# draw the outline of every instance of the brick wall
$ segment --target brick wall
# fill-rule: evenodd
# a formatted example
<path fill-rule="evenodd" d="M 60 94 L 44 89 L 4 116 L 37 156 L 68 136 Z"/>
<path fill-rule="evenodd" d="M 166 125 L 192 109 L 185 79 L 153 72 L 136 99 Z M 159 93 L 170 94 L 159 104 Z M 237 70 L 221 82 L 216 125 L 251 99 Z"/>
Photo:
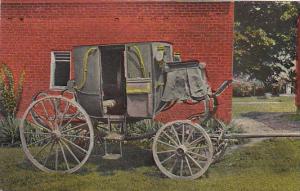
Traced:
<path fill-rule="evenodd" d="M 232 79 L 233 26 L 233 2 L 214 3 L 210 2 L 203 3 L 163 1 L 165 2 L 151 1 L 144 2 L 138 1 L 122 1 L 118 2 L 105 0 L 95 1 L 85 1 L 81 0 L 71 1 L 38 1 L 22 0 L 24 1 L 3 0 L 1 7 L 1 37 L 0 60 L 11 66 L 16 76 L 25 68 L 26 74 L 23 97 L 21 105 L 21 112 L 27 107 L 31 100 L 32 95 L 39 90 L 49 89 L 50 71 L 50 51 L 55 50 L 71 50 L 73 46 L 89 44 L 104 44 L 143 41 L 166 41 L 174 43 L 174 50 L 181 53 L 183 59 L 196 59 L 206 62 L 210 83 L 215 90 L 225 79 Z M 189 115 L 196 112 L 196 106 L 177 105 L 168 112 L 162 113 L 158 118 L 164 121 L 179 118 L 184 118 Z M 231 120 L 231 87 L 221 96 L 219 116 L 227 121 Z M 179 114 L 178 109 L 183 110 Z"/>

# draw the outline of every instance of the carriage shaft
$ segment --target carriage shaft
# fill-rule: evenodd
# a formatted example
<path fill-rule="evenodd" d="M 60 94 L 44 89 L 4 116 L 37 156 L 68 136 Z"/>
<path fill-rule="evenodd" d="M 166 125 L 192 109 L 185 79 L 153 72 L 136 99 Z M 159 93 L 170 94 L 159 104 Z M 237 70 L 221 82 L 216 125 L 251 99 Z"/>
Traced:
<path fill-rule="evenodd" d="M 258 134 L 252 133 L 233 134 L 228 134 L 224 135 L 223 139 L 230 139 L 247 138 L 267 138 L 284 137 L 300 137 L 300 132 L 298 133 L 262 133 Z M 213 137 L 214 137 L 214 135 L 210 136 Z"/>

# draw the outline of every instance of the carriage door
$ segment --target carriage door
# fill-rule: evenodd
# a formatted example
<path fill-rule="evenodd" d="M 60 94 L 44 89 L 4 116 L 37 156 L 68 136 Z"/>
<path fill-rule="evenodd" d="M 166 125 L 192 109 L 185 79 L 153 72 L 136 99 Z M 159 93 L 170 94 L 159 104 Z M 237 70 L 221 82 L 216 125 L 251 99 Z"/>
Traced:
<path fill-rule="evenodd" d="M 126 83 L 127 105 L 127 112 L 129 117 L 152 117 L 153 108 L 152 105 L 152 91 L 151 68 L 151 44 L 130 44 L 126 46 L 125 54 L 126 74 Z"/>

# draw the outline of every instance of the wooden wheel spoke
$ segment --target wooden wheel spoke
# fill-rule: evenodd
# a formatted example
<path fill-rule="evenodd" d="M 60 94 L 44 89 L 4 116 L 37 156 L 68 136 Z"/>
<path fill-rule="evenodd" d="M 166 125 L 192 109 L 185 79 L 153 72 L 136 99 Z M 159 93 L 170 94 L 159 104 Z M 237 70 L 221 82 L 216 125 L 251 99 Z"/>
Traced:
<path fill-rule="evenodd" d="M 88 153 L 88 151 L 87 151 L 81 147 L 77 145 L 71 141 L 63 137 L 62 138 L 62 139 L 75 147 L 85 153 Z"/>
<path fill-rule="evenodd" d="M 179 144 L 181 143 L 177 132 L 174 128 L 172 124 L 171 127 L 171 128 Z"/>
<path fill-rule="evenodd" d="M 44 104 L 44 101 L 40 101 L 42 102 L 39 102 L 42 106 L 44 112 L 47 118 L 49 119 L 49 115 Z"/>
<path fill-rule="evenodd" d="M 58 110 L 58 103 L 56 98 L 51 98 L 50 101 L 54 109 L 55 116 L 57 116 Z"/>
<path fill-rule="evenodd" d="M 44 130 L 48 132 L 51 132 L 51 130 L 39 124 L 35 123 L 34 122 L 34 126 L 39 127 L 39 128 Z M 30 113 L 32 118 L 34 118 L 33 114 L 32 113 L 31 111 Z"/>
<path fill-rule="evenodd" d="M 171 140 L 177 147 L 178 145 L 178 143 L 169 135 L 164 131 L 162 131 L 163 134 L 167 136 L 169 140 Z M 179 143 L 180 143 L 180 142 L 179 141 Z"/>
<path fill-rule="evenodd" d="M 161 160 L 161 164 L 162 164 L 174 157 L 176 154 L 175 153 L 173 154 L 167 158 L 162 161 Z"/>
<path fill-rule="evenodd" d="M 204 139 L 204 138 L 201 134 L 201 136 L 194 140 L 190 143 L 188 143 L 188 146 L 194 145 L 194 144 L 199 142 L 200 141 Z"/>
<path fill-rule="evenodd" d="M 184 175 L 183 174 L 183 162 L 184 162 L 182 158 L 181 160 L 180 172 L 180 176 Z"/>
<path fill-rule="evenodd" d="M 61 127 L 64 119 L 65 114 L 68 112 L 70 106 L 69 102 L 65 103 L 67 104 L 65 107 L 60 119 L 59 126 L 60 127 Z"/>
<path fill-rule="evenodd" d="M 51 121 L 48 119 L 50 118 L 47 112 L 46 116 L 45 118 L 42 114 L 38 114 L 38 112 L 34 111 L 35 109 L 36 104 L 35 107 L 34 105 L 30 113 L 32 118 L 33 118 L 35 122 L 37 122 L 36 119 L 37 118 L 43 122 L 41 123 L 45 123 L 43 125 L 47 124 L 45 125 L 50 124 L 52 128 L 53 126 L 53 125 Z M 34 116 L 35 115 L 37 116 Z"/>
<path fill-rule="evenodd" d="M 178 158 L 176 158 L 172 166 L 172 167 L 168 170 L 172 173 L 175 167 L 178 160 Z"/>
<path fill-rule="evenodd" d="M 67 127 L 72 121 L 72 120 L 76 118 L 80 113 L 78 110 L 68 121 L 61 129 L 63 129 Z"/>
<path fill-rule="evenodd" d="M 53 141 L 49 152 L 47 157 L 44 162 L 44 166 L 46 166 L 46 164 L 52 152 L 53 148 L 55 144 Z"/>
<path fill-rule="evenodd" d="M 157 152 L 157 154 L 161 154 L 166 153 L 175 152 L 177 150 L 164 150 L 166 151 L 161 151 Z"/>
<path fill-rule="evenodd" d="M 59 127 L 60 121 L 60 115 L 61 111 L 59 107 L 60 103 L 61 103 L 60 99 L 55 98 L 51 99 L 51 100 L 53 104 L 54 110 L 54 121 L 56 129 L 58 127 L 59 129 L 60 125 Z"/>
<path fill-rule="evenodd" d="M 70 137 L 79 138 L 90 139 L 90 137 L 78 135 L 74 135 L 62 134 L 64 137 Z"/>
<path fill-rule="evenodd" d="M 180 143 L 184 144 L 185 140 L 185 136 L 184 138 L 185 134 L 185 126 L 186 125 L 182 124 L 182 142 Z"/>
<path fill-rule="evenodd" d="M 65 133 L 79 128 L 85 125 L 87 125 L 87 123 L 83 123 L 78 125 L 77 125 L 73 127 L 67 129 L 61 132 L 61 133 Z"/>
<path fill-rule="evenodd" d="M 27 147 L 31 147 L 29 146 L 39 143 L 48 139 L 52 137 L 50 136 L 45 138 L 44 138 L 40 140 L 34 142 L 27 145 Z"/>
<path fill-rule="evenodd" d="M 164 142 L 160 140 L 157 140 L 157 142 L 158 142 L 165 145 L 173 148 L 176 149 L 176 147 L 175 146 L 168 143 Z"/>
<path fill-rule="evenodd" d="M 68 171 L 70 169 L 69 166 L 66 155 L 65 154 L 64 149 L 60 141 L 58 142 L 60 147 L 60 148 L 62 152 L 63 157 L 66 164 Z"/>
<path fill-rule="evenodd" d="M 64 144 L 69 152 L 77 162 L 79 165 L 80 163 L 80 161 L 73 152 L 67 144 L 62 140 L 61 142 Z"/>
<path fill-rule="evenodd" d="M 195 166 L 198 166 L 202 171 L 203 168 L 193 157 L 188 154 L 185 154 L 193 161 L 193 163 L 197 165 Z"/>
<path fill-rule="evenodd" d="M 24 134 L 28 134 L 41 135 L 50 135 L 50 133 L 34 132 L 24 132 Z"/>
<path fill-rule="evenodd" d="M 189 134 L 186 140 L 186 142 L 187 144 L 192 137 L 193 132 L 194 134 L 194 129 L 192 129 L 192 130 Z"/>
<path fill-rule="evenodd" d="M 193 175 L 191 167 L 187 157 L 185 155 L 184 157 L 186 162 L 191 175 L 192 176 Z"/>
<path fill-rule="evenodd" d="M 55 156 L 55 169 L 57 172 L 58 166 L 58 146 L 56 143 Z"/>
<path fill-rule="evenodd" d="M 189 153 L 197 156 L 204 159 L 204 160 L 208 160 L 208 157 L 205 156 L 191 151 L 186 151 Z"/>
<path fill-rule="evenodd" d="M 51 143 L 52 143 L 52 140 L 51 140 L 43 146 L 39 151 L 38 153 L 34 155 L 34 158 L 37 158 L 38 154 L 39 156 L 43 150 Z"/>

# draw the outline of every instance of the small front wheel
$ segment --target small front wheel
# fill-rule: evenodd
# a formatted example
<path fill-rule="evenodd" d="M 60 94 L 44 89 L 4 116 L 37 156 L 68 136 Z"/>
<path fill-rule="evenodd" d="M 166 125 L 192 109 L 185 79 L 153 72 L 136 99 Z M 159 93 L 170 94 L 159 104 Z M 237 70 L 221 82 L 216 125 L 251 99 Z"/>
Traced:
<path fill-rule="evenodd" d="M 194 179 L 198 178 L 204 174 L 208 168 L 212 161 L 213 155 L 213 146 L 209 136 L 203 128 L 198 124 L 192 122 L 188 120 L 178 120 L 166 124 L 158 130 L 157 134 L 154 138 L 153 148 L 153 156 L 156 164 L 162 173 L 170 178 L 175 179 Z"/>

